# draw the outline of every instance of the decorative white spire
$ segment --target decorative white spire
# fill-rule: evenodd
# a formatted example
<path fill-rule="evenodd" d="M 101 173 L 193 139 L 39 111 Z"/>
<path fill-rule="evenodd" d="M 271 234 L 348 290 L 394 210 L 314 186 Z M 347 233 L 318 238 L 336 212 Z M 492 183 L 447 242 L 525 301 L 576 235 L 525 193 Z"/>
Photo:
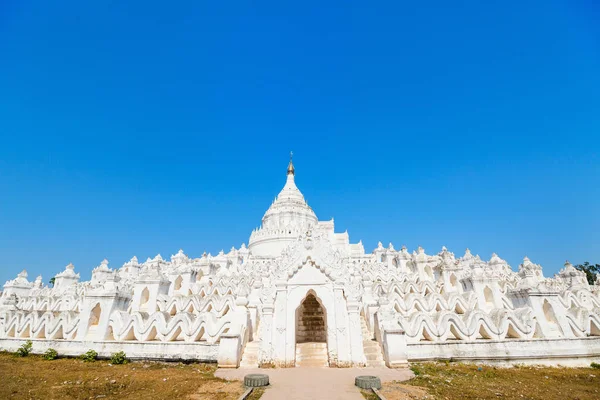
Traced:
<path fill-rule="evenodd" d="M 291 150 L 290 152 L 290 159 L 287 170 L 287 175 L 295 175 L 295 170 L 293 164 L 293 159 L 292 161 L 293 156 L 293 152 Z"/>

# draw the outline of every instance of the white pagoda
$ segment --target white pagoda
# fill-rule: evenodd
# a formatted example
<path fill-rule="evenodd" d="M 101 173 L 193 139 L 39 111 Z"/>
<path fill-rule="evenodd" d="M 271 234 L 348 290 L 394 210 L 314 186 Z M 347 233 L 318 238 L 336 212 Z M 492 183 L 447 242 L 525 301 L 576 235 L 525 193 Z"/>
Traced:
<path fill-rule="evenodd" d="M 215 255 L 205 254 L 198 258 L 190 258 L 181 250 L 167 261 L 159 255 L 142 263 L 135 257 L 117 269 L 109 269 L 107 259 L 92 271 L 92 280 L 83 283 L 71 263 L 55 277 L 53 287 L 44 286 L 41 277 L 30 283 L 26 270 L 5 284 L 0 300 L 0 349 L 14 351 L 27 340 L 32 340 L 37 353 L 53 347 L 62 355 L 79 355 L 92 348 L 103 357 L 124 350 L 129 358 L 172 360 L 189 359 L 218 362 L 220 367 L 293 366 L 404 366 L 407 362 L 440 359 L 531 362 L 585 362 L 600 357 L 600 277 L 590 286 L 584 274 L 568 263 L 554 278 L 543 277 L 542 268 L 525 257 L 517 272 L 494 253 L 488 262 L 468 250 L 459 258 L 445 248 L 435 255 L 429 255 L 420 247 L 413 252 L 380 244 L 370 253 L 365 253 L 362 243 L 350 243 L 348 233 L 335 233 L 333 221 L 320 221 L 295 184 L 295 169 L 290 159 L 285 186 L 263 216 L 261 226 L 251 232 L 248 244 Z"/>

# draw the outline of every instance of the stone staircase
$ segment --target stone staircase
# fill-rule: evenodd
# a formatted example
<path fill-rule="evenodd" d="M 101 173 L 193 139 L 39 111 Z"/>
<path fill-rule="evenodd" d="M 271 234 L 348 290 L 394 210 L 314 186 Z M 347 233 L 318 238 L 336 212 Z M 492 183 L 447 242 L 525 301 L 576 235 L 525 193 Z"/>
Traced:
<path fill-rule="evenodd" d="M 311 294 L 309 294 L 298 310 L 298 316 L 296 338 L 297 343 L 312 342 L 326 342 L 325 317 L 323 310 L 316 298 Z"/>
<path fill-rule="evenodd" d="M 327 343 L 319 342 L 296 343 L 296 367 L 328 367 Z"/>
<path fill-rule="evenodd" d="M 325 324 L 325 314 L 320 304 L 312 294 L 309 294 L 298 310 L 298 316 L 296 338 L 296 367 L 327 367 L 328 363 L 327 342 Z"/>
<path fill-rule="evenodd" d="M 240 368 L 258 368 L 258 354 L 261 342 L 257 340 L 251 342 L 247 342 L 240 363 Z"/>
<path fill-rule="evenodd" d="M 371 334 L 367 327 L 365 318 L 361 316 L 361 325 L 363 340 L 363 345 L 365 356 L 367 360 L 367 367 L 385 367 L 385 363 L 383 358 L 382 349 L 380 345 L 377 341 L 373 339 Z"/>

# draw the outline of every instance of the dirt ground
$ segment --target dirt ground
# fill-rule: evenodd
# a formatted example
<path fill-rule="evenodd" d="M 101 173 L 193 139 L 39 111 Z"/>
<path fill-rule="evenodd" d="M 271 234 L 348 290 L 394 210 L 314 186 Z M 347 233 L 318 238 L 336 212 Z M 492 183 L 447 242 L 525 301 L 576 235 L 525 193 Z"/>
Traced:
<path fill-rule="evenodd" d="M 48 361 L 33 355 L 23 358 L 16 357 L 12 354 L 0 353 L 0 399 L 158 399 L 219 400 L 236 399 L 245 391 L 241 381 L 227 381 L 214 376 L 216 365 L 195 364 L 135 362 L 124 365 L 110 365 L 109 361 L 84 362 L 77 359 L 63 359 Z M 381 392 L 388 400 L 441 399 L 528 399 L 533 400 L 600 399 L 600 369 L 586 368 L 563 368 L 520 366 L 510 368 L 454 363 L 424 363 L 410 366 L 416 377 L 404 382 L 384 382 Z M 264 391 L 258 390 L 250 397 L 254 400 L 260 398 Z M 372 394 L 363 391 L 364 398 L 375 399 Z"/>
<path fill-rule="evenodd" d="M 600 369 L 578 368 L 520 366 L 505 368 L 489 366 L 454 363 L 426 363 L 412 365 L 411 368 L 416 376 L 409 381 L 384 383 L 381 392 L 388 400 L 431 399 L 511 399 L 526 400 L 600 399 Z M 368 393 L 364 393 L 366 398 L 372 398 Z"/>
<path fill-rule="evenodd" d="M 237 399 L 245 390 L 241 382 L 236 381 L 230 382 L 214 377 L 215 365 L 201 364 L 134 362 L 124 365 L 112 365 L 107 361 L 99 361 L 88 363 L 75 359 L 62 359 L 47 361 L 38 356 L 31 355 L 22 359 L 11 354 L 0 353 L 0 399 L 161 399 L 220 400 Z M 261 390 L 252 396 L 255 400 L 260 397 Z"/>

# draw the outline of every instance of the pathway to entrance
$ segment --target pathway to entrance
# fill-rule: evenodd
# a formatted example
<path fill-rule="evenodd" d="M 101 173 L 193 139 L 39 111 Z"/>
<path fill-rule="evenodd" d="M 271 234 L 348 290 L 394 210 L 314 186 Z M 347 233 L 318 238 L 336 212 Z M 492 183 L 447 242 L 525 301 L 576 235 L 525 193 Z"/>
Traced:
<path fill-rule="evenodd" d="M 364 399 L 358 388 L 354 386 L 354 378 L 359 375 L 374 375 L 380 377 L 382 382 L 391 381 L 403 381 L 413 377 L 413 373 L 407 368 L 400 369 L 378 368 L 287 368 L 265 369 L 220 369 L 216 371 L 216 376 L 229 380 L 242 380 L 246 374 L 255 373 L 269 374 L 270 385 L 260 400 L 290 400 L 319 399 L 335 400 L 339 399 L 358 400 Z"/>

